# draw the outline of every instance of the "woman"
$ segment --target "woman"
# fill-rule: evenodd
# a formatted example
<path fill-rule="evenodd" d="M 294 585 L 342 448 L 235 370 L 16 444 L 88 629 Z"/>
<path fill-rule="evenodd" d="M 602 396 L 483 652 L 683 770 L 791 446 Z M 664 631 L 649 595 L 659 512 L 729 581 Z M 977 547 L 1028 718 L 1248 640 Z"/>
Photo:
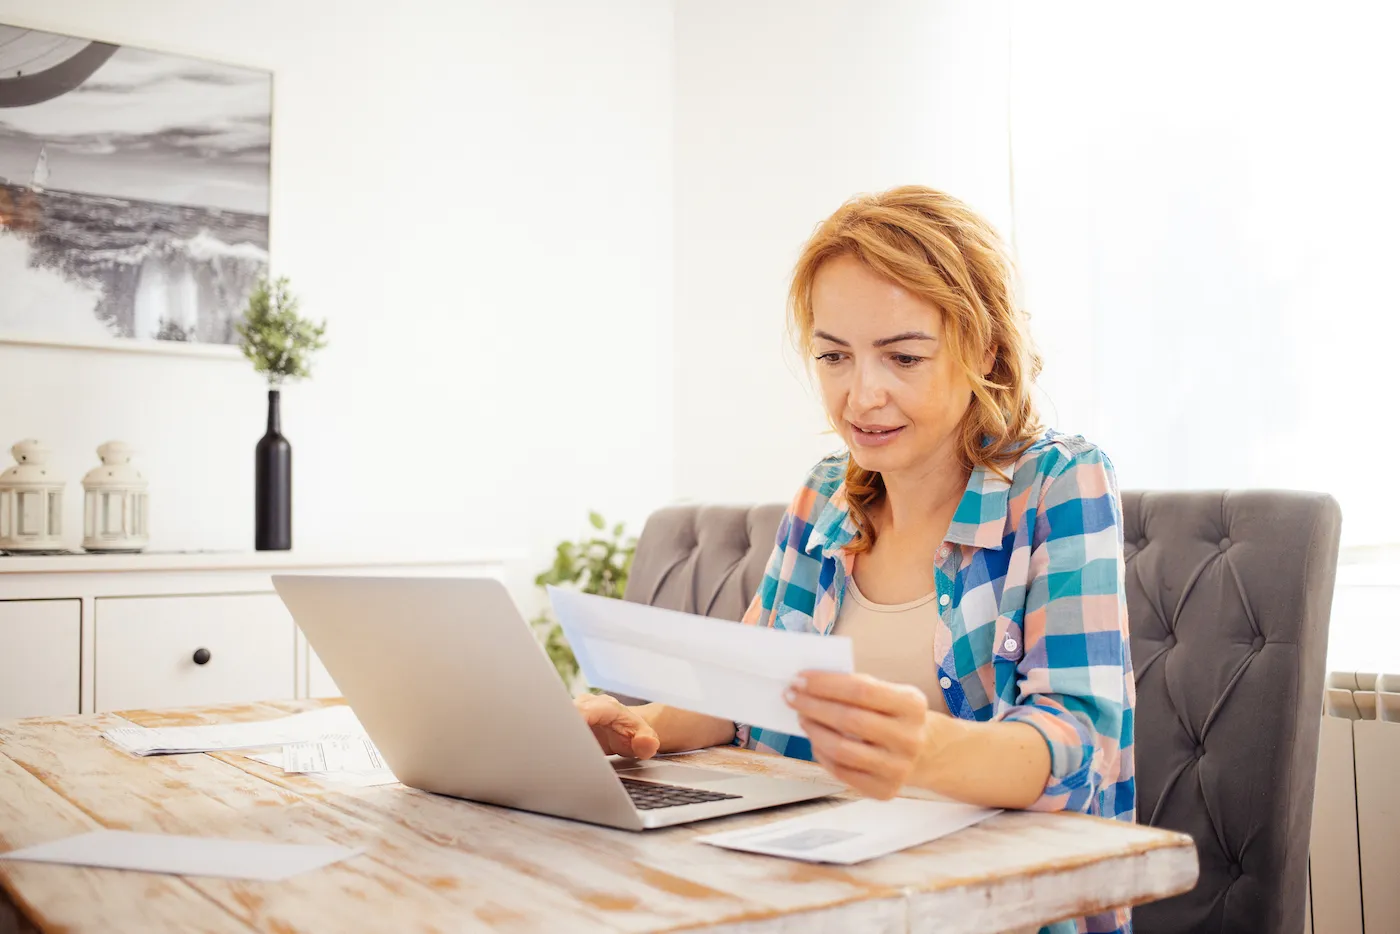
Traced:
<path fill-rule="evenodd" d="M 994 230 L 964 204 L 937 191 L 910 185 L 847 203 L 817 229 L 799 258 L 790 293 L 791 324 L 814 364 L 827 416 L 848 449 L 817 464 L 781 520 L 774 553 L 744 623 L 852 637 L 857 673 L 805 672 L 787 692 L 807 738 L 788 736 L 660 705 L 625 707 L 609 696 L 585 696 L 576 703 L 606 751 L 636 757 L 726 743 L 811 759 L 863 795 L 888 799 L 909 785 L 988 807 L 1075 811 L 1132 821 L 1135 809 L 1132 748 L 1133 679 L 1128 644 L 1120 499 L 1112 466 L 1100 450 L 1084 439 L 1041 429 L 1030 392 L 1040 364 L 1015 301 L 1012 267 Z M 1099 932 L 1130 930 L 1127 910 L 1056 925 L 1056 929 Z"/>

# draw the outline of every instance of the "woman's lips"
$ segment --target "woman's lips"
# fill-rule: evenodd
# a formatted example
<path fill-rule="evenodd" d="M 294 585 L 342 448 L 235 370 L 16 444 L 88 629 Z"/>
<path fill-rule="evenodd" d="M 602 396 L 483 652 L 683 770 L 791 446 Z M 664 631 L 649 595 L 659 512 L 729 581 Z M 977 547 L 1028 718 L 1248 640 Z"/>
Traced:
<path fill-rule="evenodd" d="M 891 443 L 901 434 L 905 426 L 900 426 L 888 429 L 879 430 L 875 429 L 866 429 L 851 423 L 853 443 L 867 447 L 883 446 Z"/>

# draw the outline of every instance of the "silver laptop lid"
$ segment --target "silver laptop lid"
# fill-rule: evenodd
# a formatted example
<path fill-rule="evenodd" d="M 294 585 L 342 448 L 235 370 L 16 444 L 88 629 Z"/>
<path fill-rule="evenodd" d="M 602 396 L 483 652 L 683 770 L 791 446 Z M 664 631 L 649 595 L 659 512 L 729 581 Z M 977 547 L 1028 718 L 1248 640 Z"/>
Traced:
<path fill-rule="evenodd" d="M 491 579 L 392 578 L 273 575 L 274 587 L 397 777 L 407 785 L 437 793 L 615 826 L 641 827 L 640 817 L 544 652 L 501 583 Z"/>

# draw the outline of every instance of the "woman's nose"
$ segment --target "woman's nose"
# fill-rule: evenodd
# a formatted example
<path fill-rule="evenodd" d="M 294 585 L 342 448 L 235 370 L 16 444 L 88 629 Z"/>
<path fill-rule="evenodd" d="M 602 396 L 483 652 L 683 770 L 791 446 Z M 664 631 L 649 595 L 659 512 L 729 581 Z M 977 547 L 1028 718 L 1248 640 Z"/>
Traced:
<path fill-rule="evenodd" d="M 854 373 L 854 379 L 850 394 L 852 406 L 856 411 L 866 411 L 879 408 L 885 404 L 885 389 L 878 373 L 867 367 L 856 366 Z"/>

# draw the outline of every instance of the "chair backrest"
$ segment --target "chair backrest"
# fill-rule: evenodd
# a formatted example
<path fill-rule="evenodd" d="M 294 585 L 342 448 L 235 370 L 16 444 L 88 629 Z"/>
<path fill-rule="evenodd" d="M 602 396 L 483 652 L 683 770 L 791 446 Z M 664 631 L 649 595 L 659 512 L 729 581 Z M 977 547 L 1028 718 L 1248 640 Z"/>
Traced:
<path fill-rule="evenodd" d="M 1129 616 L 1138 694 L 1135 725 L 1138 818 L 1142 822 L 1189 833 L 1196 842 L 1202 872 L 1194 891 L 1134 910 L 1137 932 L 1302 931 L 1308 850 L 1329 619 L 1340 530 L 1340 509 L 1327 495 L 1291 492 L 1127 492 L 1123 496 Z M 640 538 L 626 599 L 726 619 L 739 619 L 759 585 L 784 507 L 685 506 L 662 509 L 650 518 Z"/>
<path fill-rule="evenodd" d="M 745 506 L 701 506 L 666 507 L 652 514 L 640 535 L 624 599 L 722 619 L 739 621 L 757 591 L 774 544 L 778 525 L 786 507 L 779 505 Z"/>

